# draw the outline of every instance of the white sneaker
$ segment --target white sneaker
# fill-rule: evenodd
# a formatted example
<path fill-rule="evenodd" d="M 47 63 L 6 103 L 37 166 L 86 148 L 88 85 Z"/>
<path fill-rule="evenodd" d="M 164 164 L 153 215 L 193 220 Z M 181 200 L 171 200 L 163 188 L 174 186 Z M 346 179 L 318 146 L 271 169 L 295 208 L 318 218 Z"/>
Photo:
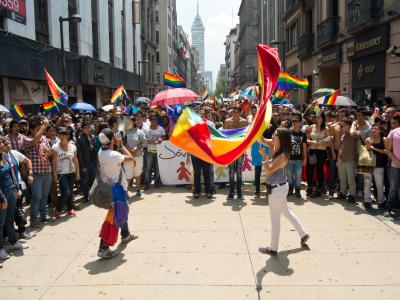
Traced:
<path fill-rule="evenodd" d="M 110 259 L 116 256 L 116 253 L 110 250 L 111 249 L 107 249 L 105 250 L 99 250 L 97 256 L 103 259 Z"/>
<path fill-rule="evenodd" d="M 22 242 L 17 241 L 15 244 L 11 245 L 12 246 L 8 249 L 13 250 L 21 250 L 29 248 L 29 246 L 25 244 L 20 243 Z"/>
<path fill-rule="evenodd" d="M 3 247 L 1 250 L 0 248 L 0 261 L 3 261 L 10 258 L 10 256 L 4 249 Z"/>

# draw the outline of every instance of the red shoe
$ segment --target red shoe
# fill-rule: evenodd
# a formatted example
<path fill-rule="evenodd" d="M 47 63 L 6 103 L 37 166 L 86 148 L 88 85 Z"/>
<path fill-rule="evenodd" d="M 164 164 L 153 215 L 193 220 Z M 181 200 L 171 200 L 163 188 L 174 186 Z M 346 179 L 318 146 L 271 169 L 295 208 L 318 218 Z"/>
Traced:
<path fill-rule="evenodd" d="M 68 215 L 72 216 L 76 216 L 76 211 L 74 210 L 70 210 L 66 213 L 68 213 Z"/>
<path fill-rule="evenodd" d="M 56 210 L 55 209 L 54 215 L 55 219 L 60 219 L 61 217 L 61 213 Z"/>

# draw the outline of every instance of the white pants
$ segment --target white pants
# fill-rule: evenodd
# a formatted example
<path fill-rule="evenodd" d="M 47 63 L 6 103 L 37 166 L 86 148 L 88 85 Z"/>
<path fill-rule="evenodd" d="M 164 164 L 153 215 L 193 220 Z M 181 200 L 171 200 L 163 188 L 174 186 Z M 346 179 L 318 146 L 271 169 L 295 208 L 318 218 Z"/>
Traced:
<path fill-rule="evenodd" d="M 367 203 L 371 203 L 371 191 L 372 175 L 374 179 L 376 184 L 377 194 L 377 200 L 378 204 L 381 204 L 385 202 L 384 187 L 384 168 L 374 168 L 373 173 L 371 174 L 364 174 L 364 202 Z"/>
<path fill-rule="evenodd" d="M 279 251 L 278 250 L 280 231 L 280 219 L 282 214 L 286 217 L 296 230 L 302 239 L 306 235 L 305 231 L 303 227 L 300 223 L 297 218 L 289 208 L 287 202 L 288 185 L 282 185 L 282 186 L 274 188 L 269 196 L 269 203 L 271 219 L 271 244 L 270 248 L 275 251 Z"/>

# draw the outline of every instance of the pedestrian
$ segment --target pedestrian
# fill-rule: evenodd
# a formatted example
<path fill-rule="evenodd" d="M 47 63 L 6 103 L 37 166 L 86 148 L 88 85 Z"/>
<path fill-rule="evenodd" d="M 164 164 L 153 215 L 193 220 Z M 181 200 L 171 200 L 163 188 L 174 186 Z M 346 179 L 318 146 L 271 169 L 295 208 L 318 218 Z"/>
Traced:
<path fill-rule="evenodd" d="M 305 231 L 302 225 L 294 214 L 288 207 L 286 196 L 288 192 L 287 175 L 286 167 L 292 151 L 291 135 L 288 129 L 284 128 L 278 128 L 272 138 L 273 150 L 273 156 L 271 160 L 264 150 L 260 150 L 261 153 L 264 159 L 264 168 L 266 175 L 267 187 L 269 195 L 269 202 L 271 221 L 271 237 L 270 246 L 265 248 L 259 248 L 260 253 L 276 256 L 278 249 L 280 233 L 280 219 L 282 214 L 286 217 L 296 230 L 300 236 L 301 240 L 300 241 L 301 246 L 305 246 L 310 237 Z"/>

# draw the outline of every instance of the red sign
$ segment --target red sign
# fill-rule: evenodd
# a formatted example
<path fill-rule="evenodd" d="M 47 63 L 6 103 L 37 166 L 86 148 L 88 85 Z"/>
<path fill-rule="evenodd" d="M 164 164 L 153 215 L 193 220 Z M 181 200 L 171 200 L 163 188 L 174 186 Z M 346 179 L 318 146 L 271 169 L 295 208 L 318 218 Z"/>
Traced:
<path fill-rule="evenodd" d="M 14 21 L 24 24 L 26 24 L 26 5 L 25 0 L 0 0 L 0 12 L 1 14 L 1 10 L 5 10 L 5 14 L 4 15 L 8 18 Z"/>

